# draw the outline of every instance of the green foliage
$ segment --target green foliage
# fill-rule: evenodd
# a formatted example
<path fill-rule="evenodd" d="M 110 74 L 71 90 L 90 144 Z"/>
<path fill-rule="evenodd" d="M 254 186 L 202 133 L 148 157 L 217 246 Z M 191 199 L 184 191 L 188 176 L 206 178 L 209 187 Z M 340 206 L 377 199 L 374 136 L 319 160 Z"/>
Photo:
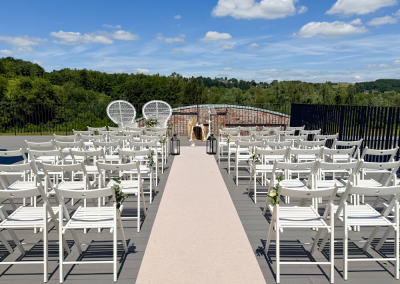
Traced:
<path fill-rule="evenodd" d="M 121 184 L 121 178 L 119 177 L 117 178 L 113 178 L 114 182 L 113 189 L 114 189 L 116 205 L 117 209 L 119 209 L 123 201 L 127 198 L 128 198 L 128 195 L 124 193 L 123 192 L 122 190 L 123 188 Z"/>

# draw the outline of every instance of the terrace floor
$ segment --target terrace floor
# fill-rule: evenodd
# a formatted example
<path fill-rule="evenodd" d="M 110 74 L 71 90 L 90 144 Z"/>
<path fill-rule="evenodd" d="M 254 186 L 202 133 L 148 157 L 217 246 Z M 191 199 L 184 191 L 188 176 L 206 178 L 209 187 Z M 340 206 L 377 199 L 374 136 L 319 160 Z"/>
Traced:
<path fill-rule="evenodd" d="M 180 157 L 169 156 L 168 164 L 157 188 L 157 193 L 152 204 L 148 204 L 148 195 L 146 195 L 147 217 L 143 220 L 140 233 L 136 232 L 136 221 L 123 221 L 128 241 L 129 253 L 124 254 L 121 246 L 119 250 L 120 262 L 118 283 L 158 283 L 263 283 L 276 283 L 275 278 L 276 266 L 273 244 L 269 253 L 265 254 L 264 247 L 269 226 L 270 215 L 262 216 L 262 209 L 265 203 L 265 196 L 259 197 L 256 205 L 247 193 L 249 179 L 240 179 L 237 187 L 232 176 L 227 174 L 227 160 L 222 160 L 219 166 L 213 157 L 206 155 L 204 147 L 190 148 L 182 147 Z M 393 264 L 389 262 L 351 262 L 349 268 L 349 281 L 344 281 L 341 274 L 343 267 L 341 242 L 335 245 L 335 283 L 371 283 L 400 283 L 393 276 Z M 316 232 L 307 229 L 285 230 L 280 239 L 290 245 L 281 245 L 281 261 L 326 261 L 329 256 L 329 251 L 317 252 L 312 257 L 308 252 L 311 246 L 296 244 L 312 242 Z M 66 278 L 64 283 L 112 283 L 112 264 L 100 265 L 77 265 L 65 266 Z M 281 283 L 329 283 L 329 266 L 289 265 L 281 267 Z M 43 283 L 42 265 L 0 265 L 0 283 Z M 16 230 L 17 235 L 25 242 L 36 244 L 27 248 L 28 254 L 21 259 L 18 249 L 11 256 L 0 244 L 0 261 L 23 260 L 41 260 L 42 252 L 42 233 L 33 234 L 33 230 Z M 102 259 L 112 257 L 112 242 L 110 245 L 94 246 L 86 246 L 84 255 L 80 257 L 74 247 L 70 255 L 66 256 L 66 261 L 79 259 L 84 260 Z M 14 150 L 25 146 L 22 140 L 37 141 L 48 141 L 52 136 L 0 137 L 0 149 Z M 359 248 L 361 244 L 349 243 L 350 257 L 391 257 L 393 253 L 393 244 L 386 244 L 380 253 L 370 249 L 365 253 Z M 58 268 L 58 245 L 50 245 L 49 272 L 51 273 L 49 283 L 59 283 Z M 78 238 L 85 243 L 111 240 L 112 236 L 109 232 L 92 230 L 85 234 L 80 230 Z M 350 232 L 350 240 L 360 240 L 367 237 L 373 228 L 364 226 L 360 232 Z M 134 215 L 135 197 L 130 197 L 125 202 L 125 214 Z M 58 240 L 58 235 L 53 229 L 49 235 L 49 240 Z M 342 238 L 342 228 L 338 226 L 335 233 L 338 239 Z M 11 209 L 8 201 L 1 202 L 7 209 Z M 182 140 L 180 145 L 188 146 L 189 142 Z M 291 205 L 298 204 L 298 200 L 292 198 Z M 67 240 L 73 245 L 71 236 L 67 234 Z M 215 274 L 219 270 L 226 278 Z M 8 232 L 2 232 L 9 241 Z M 366 201 L 372 203 L 372 197 Z M 381 230 L 379 238 L 385 230 Z M 195 143 L 199 146 L 205 143 Z"/>

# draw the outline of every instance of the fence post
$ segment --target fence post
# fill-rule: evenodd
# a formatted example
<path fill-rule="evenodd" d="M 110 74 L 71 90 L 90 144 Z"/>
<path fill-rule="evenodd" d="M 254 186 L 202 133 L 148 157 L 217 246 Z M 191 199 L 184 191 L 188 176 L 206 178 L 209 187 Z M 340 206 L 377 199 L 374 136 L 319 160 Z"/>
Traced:
<path fill-rule="evenodd" d="M 343 140 L 343 136 L 342 138 L 343 132 L 344 119 L 344 115 L 345 107 L 343 106 L 339 106 L 340 108 L 340 121 L 339 136 L 339 140 Z"/>

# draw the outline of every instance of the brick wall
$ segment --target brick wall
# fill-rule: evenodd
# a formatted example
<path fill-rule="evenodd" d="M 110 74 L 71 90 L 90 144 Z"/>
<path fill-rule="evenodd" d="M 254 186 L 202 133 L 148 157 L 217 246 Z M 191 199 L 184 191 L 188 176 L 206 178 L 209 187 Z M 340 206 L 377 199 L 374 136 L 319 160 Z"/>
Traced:
<path fill-rule="evenodd" d="M 231 106 L 221 107 L 215 107 L 217 115 L 211 115 L 211 133 L 217 133 L 221 127 L 250 126 L 272 126 L 270 127 L 280 126 L 285 127 L 290 125 L 290 117 L 283 114 L 256 108 L 247 108 Z M 193 117 L 197 117 L 197 106 L 173 109 L 173 113 L 169 121 L 172 126 L 172 133 L 176 133 L 180 136 L 188 136 L 188 123 Z M 209 117 L 207 109 L 199 106 L 199 123 L 208 127 L 208 123 Z M 139 128 L 145 126 L 145 119 L 143 119 L 138 121 Z"/>

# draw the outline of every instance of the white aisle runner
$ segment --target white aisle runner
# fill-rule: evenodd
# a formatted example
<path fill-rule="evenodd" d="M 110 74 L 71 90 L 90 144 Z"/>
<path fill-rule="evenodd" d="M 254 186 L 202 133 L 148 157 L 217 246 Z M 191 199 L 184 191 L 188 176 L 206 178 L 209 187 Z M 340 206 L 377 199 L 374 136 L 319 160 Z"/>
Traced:
<path fill-rule="evenodd" d="M 258 264 L 240 220 L 214 158 L 205 154 L 205 147 L 182 147 L 180 157 L 176 155 L 166 186 L 139 272 L 137 283 L 144 284 L 155 283 L 159 284 L 196 283 L 253 283 L 265 283 L 264 277 Z"/>

